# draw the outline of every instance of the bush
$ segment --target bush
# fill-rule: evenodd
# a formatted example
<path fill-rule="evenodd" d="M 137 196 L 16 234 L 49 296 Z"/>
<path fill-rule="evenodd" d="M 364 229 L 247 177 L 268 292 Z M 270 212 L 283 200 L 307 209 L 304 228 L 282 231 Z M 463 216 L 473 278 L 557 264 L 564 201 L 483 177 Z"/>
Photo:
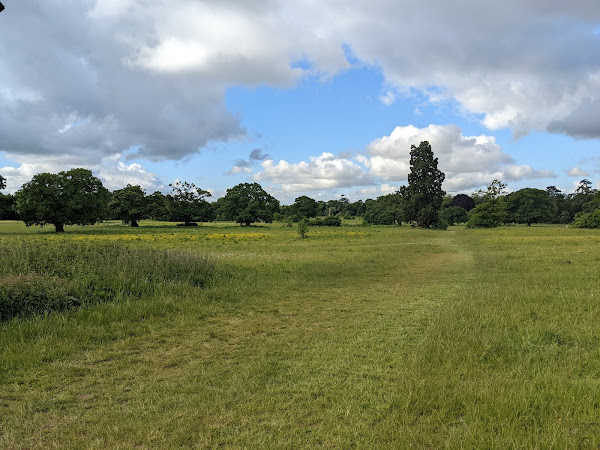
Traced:
<path fill-rule="evenodd" d="M 600 209 L 596 209 L 596 210 L 590 213 L 586 213 L 582 212 L 577 213 L 574 219 L 573 224 L 574 227 L 583 228 L 600 228 Z"/>
<path fill-rule="evenodd" d="M 308 230 L 308 222 L 306 219 L 302 219 L 302 220 L 298 222 L 298 234 L 302 237 L 300 238 L 305 238 Z"/>
<path fill-rule="evenodd" d="M 309 226 L 341 226 L 342 224 L 342 219 L 336 216 L 328 216 L 326 217 L 320 217 L 313 219 L 309 221 Z"/>

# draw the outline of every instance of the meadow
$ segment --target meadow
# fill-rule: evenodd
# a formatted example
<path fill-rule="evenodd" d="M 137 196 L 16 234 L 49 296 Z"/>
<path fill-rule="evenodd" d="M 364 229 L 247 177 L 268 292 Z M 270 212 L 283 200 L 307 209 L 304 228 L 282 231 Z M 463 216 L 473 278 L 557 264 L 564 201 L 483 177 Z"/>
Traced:
<path fill-rule="evenodd" d="M 556 226 L 517 226 L 486 230 L 455 227 L 442 231 L 347 223 L 342 227 L 311 227 L 303 240 L 294 229 L 276 223 L 242 228 L 231 223 L 205 224 L 194 229 L 147 221 L 135 230 L 113 222 L 90 227 L 67 227 L 64 235 L 14 222 L 0 222 L 0 289 L 27 298 L 42 290 L 48 299 L 77 299 L 58 306 L 55 312 L 26 311 L 0 322 L 0 448 L 210 448 L 219 446 L 238 448 L 598 448 L 600 444 L 600 232 Z"/>

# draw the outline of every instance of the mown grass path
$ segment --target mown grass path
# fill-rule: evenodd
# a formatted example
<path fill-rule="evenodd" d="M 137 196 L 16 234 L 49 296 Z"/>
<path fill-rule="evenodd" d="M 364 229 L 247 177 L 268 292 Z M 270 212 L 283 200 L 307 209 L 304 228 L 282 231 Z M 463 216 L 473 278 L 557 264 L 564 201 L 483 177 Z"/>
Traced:
<path fill-rule="evenodd" d="M 540 230 L 510 230 L 497 235 L 460 229 L 445 232 L 375 227 L 349 232 L 344 229 L 309 233 L 310 238 L 302 241 L 286 230 L 258 229 L 265 239 L 202 241 L 197 248 L 228 268 L 228 275 L 214 287 L 174 298 L 169 293 L 138 303 L 101 305 L 62 317 L 5 325 L 0 334 L 4 368 L 0 390 L 0 447 L 98 447 L 102 448 L 245 447 L 470 447 L 505 448 L 510 447 L 597 446 L 598 384 L 594 376 L 600 366 L 592 321 L 598 317 L 587 296 L 567 310 L 578 317 L 580 329 L 565 333 L 561 295 L 567 295 L 573 284 L 550 280 L 557 267 L 579 273 L 580 263 L 569 243 L 556 236 L 554 259 L 571 263 L 546 265 L 550 257 L 523 242 L 539 237 Z M 593 235 L 581 234 L 582 240 L 598 244 Z M 583 290 L 594 282 L 582 275 Z"/>

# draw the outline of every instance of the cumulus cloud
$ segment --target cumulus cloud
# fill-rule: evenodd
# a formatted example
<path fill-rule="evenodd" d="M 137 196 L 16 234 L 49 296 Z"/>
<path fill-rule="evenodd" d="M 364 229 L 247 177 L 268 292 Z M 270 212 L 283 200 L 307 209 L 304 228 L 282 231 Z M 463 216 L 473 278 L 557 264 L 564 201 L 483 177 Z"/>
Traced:
<path fill-rule="evenodd" d="M 537 128 L 584 138 L 600 137 L 600 122 L 596 121 L 600 106 L 600 41 L 597 34 L 600 10 L 596 2 L 585 0 L 562 2 L 508 0 L 499 2 L 424 0 L 417 6 L 407 1 L 374 0 L 367 9 L 360 1 L 330 2 L 266 0 L 247 2 L 236 0 L 199 2 L 190 0 L 88 0 L 79 2 L 33 0 L 13 3 L 3 15 L 0 65 L 3 81 L 0 91 L 0 149 L 13 153 L 46 155 L 60 153 L 87 154 L 91 161 L 138 145 L 138 154 L 154 160 L 179 159 L 196 152 L 211 140 L 227 140 L 244 133 L 239 118 L 225 108 L 224 93 L 229 86 L 290 86 L 306 74 L 332 75 L 350 67 L 343 50 L 348 47 L 357 61 L 380 67 L 387 81 L 381 100 L 387 104 L 412 88 L 422 90 L 434 102 L 444 98 L 455 98 L 466 111 L 483 115 L 483 123 L 491 129 L 511 127 L 517 135 Z"/>
<path fill-rule="evenodd" d="M 100 165 L 96 170 L 97 175 L 102 181 L 104 186 L 110 190 L 114 190 L 123 188 L 128 184 L 135 185 L 139 185 L 149 193 L 166 189 L 166 185 L 154 174 L 146 170 L 141 164 L 137 163 L 126 164 L 119 159 L 120 155 L 114 155 L 116 156 L 104 159 Z"/>
<path fill-rule="evenodd" d="M 586 177 L 590 176 L 589 172 L 580 168 L 580 167 L 577 166 L 572 168 L 567 171 L 567 175 L 571 176 L 572 177 Z"/>
<path fill-rule="evenodd" d="M 7 191 L 14 194 L 22 185 L 31 180 L 34 175 L 45 172 L 52 173 L 69 170 L 75 167 L 81 167 L 91 170 L 102 182 L 104 186 L 110 190 L 120 189 L 129 184 L 138 185 L 150 192 L 166 189 L 164 183 L 154 174 L 148 171 L 138 163 L 127 164 L 121 160 L 122 155 L 116 154 L 109 157 L 102 158 L 98 164 L 92 165 L 86 164 L 85 158 L 70 158 L 66 159 L 60 156 L 44 158 L 42 161 L 29 157 L 23 162 L 14 167 L 8 166 L 0 168 L 0 174 L 7 179 Z"/>
<path fill-rule="evenodd" d="M 535 178 L 552 178 L 557 176 L 550 170 L 537 170 L 527 165 L 519 165 L 497 144 L 494 137 L 485 135 L 475 136 L 463 136 L 461 129 L 455 125 L 431 125 L 420 129 L 411 125 L 403 127 L 396 127 L 389 136 L 383 136 L 372 141 L 367 148 L 367 154 L 359 156 L 358 160 L 369 169 L 372 174 L 386 181 L 406 181 L 410 168 L 410 145 L 418 146 L 422 141 L 428 141 L 431 145 L 435 155 L 438 159 L 438 167 L 447 175 L 443 187 L 452 193 L 477 187 L 490 182 L 495 179 L 501 179 L 505 181 L 516 181 Z"/>
<path fill-rule="evenodd" d="M 367 174 L 361 166 L 346 158 L 337 157 L 330 153 L 325 152 L 316 157 L 311 157 L 309 162 L 304 161 L 294 164 L 281 159 L 277 164 L 272 160 L 266 160 L 261 164 L 262 170 L 254 175 L 253 179 L 257 181 L 265 181 L 281 185 L 283 191 L 294 192 L 310 191 L 328 189 L 335 189 L 343 187 L 362 186 L 375 184 L 373 178 Z"/>

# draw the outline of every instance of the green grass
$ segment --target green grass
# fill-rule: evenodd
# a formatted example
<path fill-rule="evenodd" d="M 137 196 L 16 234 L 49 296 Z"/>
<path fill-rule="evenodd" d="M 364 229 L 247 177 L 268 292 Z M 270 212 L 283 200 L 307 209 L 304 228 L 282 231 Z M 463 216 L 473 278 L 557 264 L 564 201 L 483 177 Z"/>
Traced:
<path fill-rule="evenodd" d="M 193 230 L 147 222 L 137 231 L 114 224 L 68 229 L 63 236 L 15 224 L 0 223 L 2 239 L 18 242 L 84 243 L 91 245 L 127 245 L 145 251 L 187 251 L 215 262 L 215 279 L 204 289 L 181 285 L 177 290 L 159 289 L 146 298 L 128 298 L 90 306 L 68 313 L 7 322 L 0 326 L 0 448 L 102 447 L 107 448 L 239 447 L 500 448 L 597 448 L 600 444 L 600 347 L 599 310 L 600 233 L 559 227 L 506 227 L 501 229 L 432 231 L 406 228 L 346 226 L 334 229 L 310 229 L 305 240 L 280 224 L 244 228 L 225 223 L 206 224 Z"/>

